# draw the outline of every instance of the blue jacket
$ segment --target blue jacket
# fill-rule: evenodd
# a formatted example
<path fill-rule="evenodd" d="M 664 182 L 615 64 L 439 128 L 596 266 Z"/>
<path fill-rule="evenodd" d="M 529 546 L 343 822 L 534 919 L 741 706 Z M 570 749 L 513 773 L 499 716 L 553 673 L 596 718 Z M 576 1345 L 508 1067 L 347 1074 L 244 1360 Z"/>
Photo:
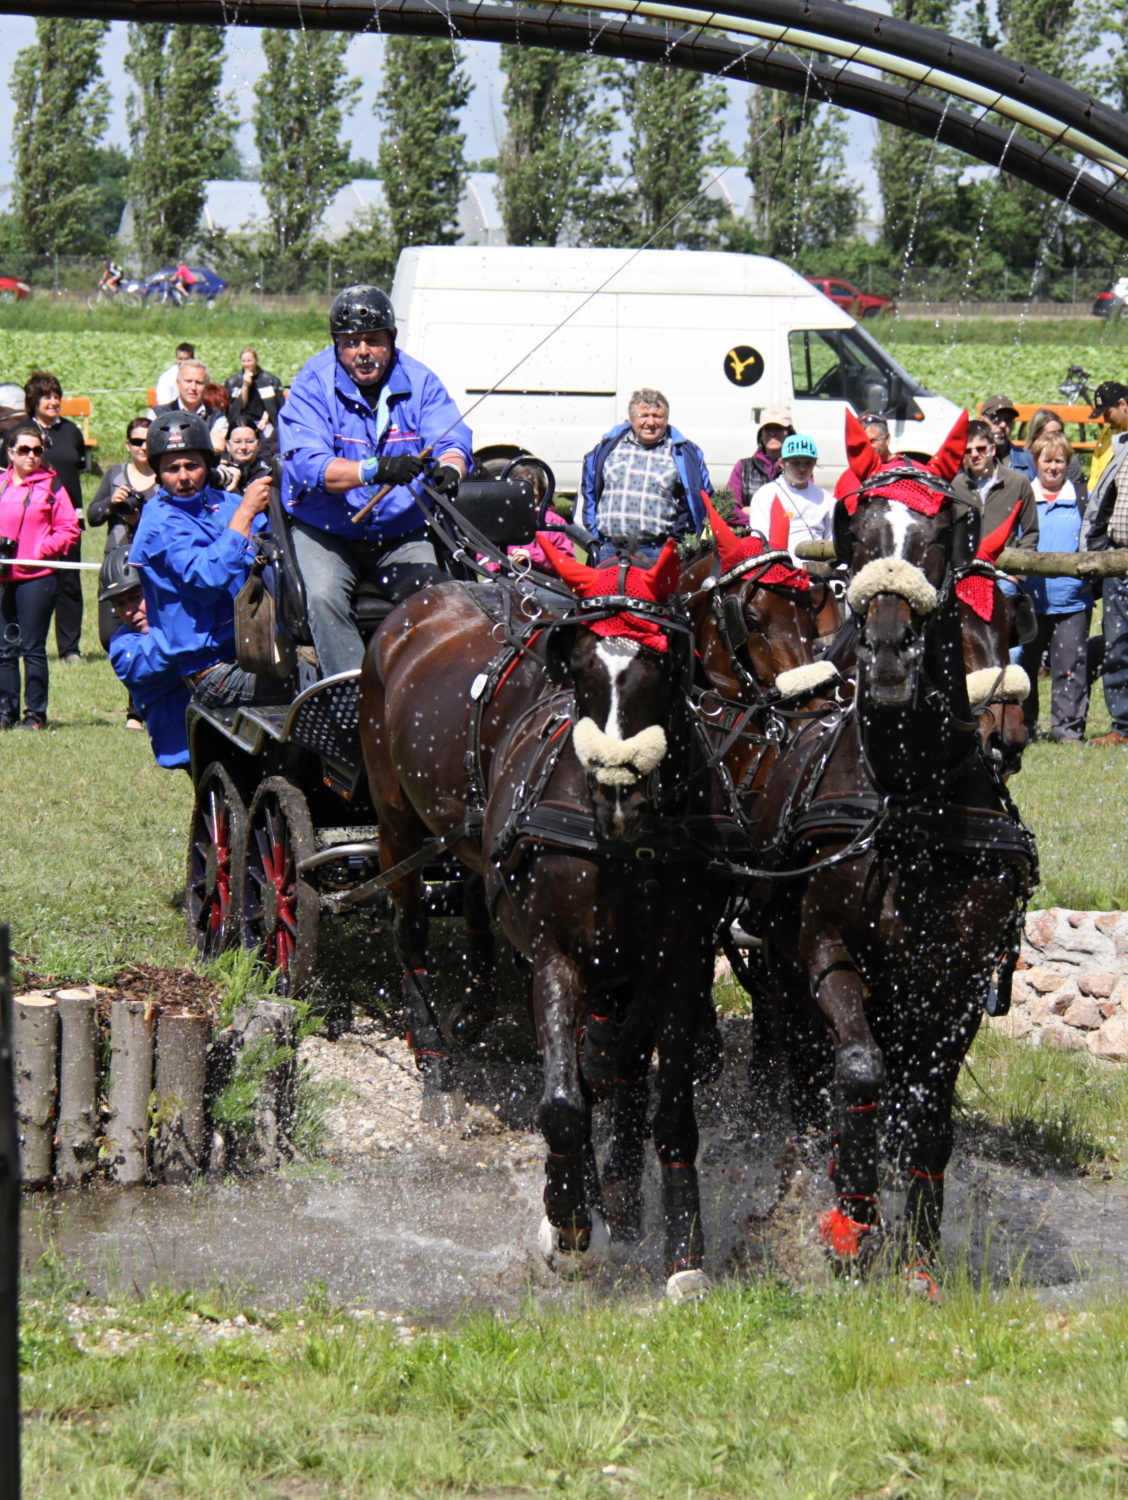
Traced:
<path fill-rule="evenodd" d="M 208 487 L 187 499 L 176 499 L 160 488 L 142 510 L 130 554 L 130 562 L 139 569 L 151 635 L 156 635 L 180 674 L 189 675 L 217 662 L 235 659 L 233 598 L 245 582 L 254 553 L 252 542 L 227 525 L 240 503 L 240 496 Z M 255 532 L 267 529 L 266 515 L 258 515 L 252 527 Z"/>
<path fill-rule="evenodd" d="M 1007 460 L 1012 469 L 1023 475 L 1033 483 L 1037 476 L 1036 466 L 1033 458 L 1028 449 L 1011 444 Z"/>
<path fill-rule="evenodd" d="M 431 446 L 435 459 L 454 450 L 470 464 L 472 436 L 442 383 L 425 365 L 398 350 L 384 383 L 385 400 L 375 412 L 337 359 L 334 346 L 315 354 L 298 372 L 279 417 L 279 447 L 283 462 L 282 500 L 288 511 L 305 524 L 356 541 L 385 542 L 418 529 L 424 522 L 410 486 L 396 486 L 358 528 L 349 516 L 378 492 L 378 486 L 360 487 L 338 495 L 324 488 L 325 471 L 334 457 L 352 460 L 402 453 L 417 454 Z"/>
<path fill-rule="evenodd" d="M 1067 483 L 1062 492 L 1067 498 L 1043 496 L 1039 488 L 1035 487 L 1039 519 L 1039 551 L 1076 552 L 1078 548 L 1082 524 L 1082 516 L 1072 486 Z M 1043 578 L 1031 576 L 1024 580 L 1025 591 L 1030 595 L 1039 614 L 1057 615 L 1074 613 L 1092 606 L 1093 600 L 1089 585 L 1077 578 Z"/>
<path fill-rule="evenodd" d="M 146 634 L 136 632 L 123 625 L 110 640 L 108 652 L 114 671 L 129 690 L 133 701 L 141 711 L 157 762 L 165 768 L 187 767 L 190 763 L 185 717 L 190 698 L 178 667 L 168 654 L 160 637 L 152 631 Z"/>
<path fill-rule="evenodd" d="M 690 530 L 702 531 L 706 518 L 700 495 L 703 488 L 712 497 L 713 489 L 702 450 L 671 425 L 669 432 L 672 442 L 674 459 L 684 491 L 683 507 L 675 523 L 675 535 L 680 537 Z M 611 429 L 585 457 L 581 482 L 582 523 L 592 534 L 599 535 L 598 508 L 604 486 L 604 467 L 608 456 L 630 430 L 630 422 L 624 422 Z"/>

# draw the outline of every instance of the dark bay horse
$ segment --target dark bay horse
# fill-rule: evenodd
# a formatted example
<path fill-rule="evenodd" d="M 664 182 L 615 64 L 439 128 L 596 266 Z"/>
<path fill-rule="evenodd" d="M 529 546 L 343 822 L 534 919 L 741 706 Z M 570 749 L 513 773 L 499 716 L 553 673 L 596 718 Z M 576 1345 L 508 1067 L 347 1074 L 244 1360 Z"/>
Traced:
<path fill-rule="evenodd" d="M 489 902 L 528 976 L 545 1077 L 538 1117 L 548 1150 L 541 1249 L 555 1268 L 586 1271 L 604 1258 L 609 1241 L 591 1139 L 592 1075 L 598 1075 L 606 1053 L 630 1058 L 633 1035 L 658 1047 L 658 1100 L 652 1128 L 661 1166 L 668 1290 L 675 1299 L 707 1291 L 696 1167 L 697 1137 L 692 1084 L 694 1042 L 711 990 L 714 932 L 727 893 L 703 862 L 686 857 L 678 825 L 709 780 L 690 776 L 693 747 L 688 695 L 692 654 L 688 622 L 672 598 L 679 576 L 676 551 L 670 543 L 649 571 L 624 561 L 592 571 L 561 557 L 542 536 L 542 545 L 578 597 L 563 619 L 548 614 L 519 631 L 507 586 L 474 587 L 453 582 L 424 590 L 400 604 L 373 640 L 362 670 L 360 720 L 368 776 L 380 824 L 382 869 L 406 868 L 389 885 L 413 1046 L 430 1092 L 449 1085 L 449 1064 L 427 988 L 427 922 L 419 871 L 407 864 L 437 837 L 485 881 Z M 614 1047 L 591 1025 L 578 1052 L 583 1022 L 597 1012 L 614 1035 Z M 603 1174 L 612 1184 L 620 1167 L 612 1160 Z"/>
<path fill-rule="evenodd" d="M 801 881 L 776 883 L 762 927 L 777 1030 L 787 1049 L 794 1112 L 800 1124 L 817 1128 L 824 1122 L 824 1089 L 832 1091 L 832 1176 L 838 1201 L 819 1226 L 827 1250 L 842 1264 L 865 1263 L 881 1243 L 884 1229 L 879 1193 L 881 1147 L 908 1184 L 903 1232 L 913 1254 L 930 1255 L 939 1238 L 955 1079 L 979 1023 L 992 973 L 1014 948 L 1026 900 L 1036 879 L 1032 839 L 1011 814 L 1000 780 L 982 754 L 978 720 L 972 717 L 954 576 L 970 559 L 969 512 L 948 489 L 966 442 L 966 414 L 927 468 L 880 464 L 859 427 L 846 444 L 857 484 L 836 515 L 836 542 L 851 564 L 847 601 L 856 621 L 857 688 L 853 708 L 830 727 L 815 722 L 798 733 L 781 754 L 779 774 L 793 783 L 786 803 L 763 798 L 760 836 L 780 850 L 786 867 L 816 867 Z"/>

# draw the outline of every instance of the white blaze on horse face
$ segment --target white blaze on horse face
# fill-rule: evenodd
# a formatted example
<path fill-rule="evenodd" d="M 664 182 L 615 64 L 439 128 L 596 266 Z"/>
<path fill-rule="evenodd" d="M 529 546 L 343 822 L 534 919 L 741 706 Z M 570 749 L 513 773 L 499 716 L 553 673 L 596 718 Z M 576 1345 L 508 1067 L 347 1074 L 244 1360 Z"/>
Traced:
<path fill-rule="evenodd" d="M 892 535 L 892 546 L 890 556 L 901 559 L 905 558 L 905 549 L 916 518 L 914 513 L 908 506 L 895 502 L 887 511 L 887 517 Z"/>
<path fill-rule="evenodd" d="M 620 721 L 620 705 L 619 680 L 639 652 L 639 643 L 623 637 L 600 638 L 596 653 L 608 674 L 610 689 L 609 710 L 604 732 L 609 739 L 623 740 L 623 727 Z"/>

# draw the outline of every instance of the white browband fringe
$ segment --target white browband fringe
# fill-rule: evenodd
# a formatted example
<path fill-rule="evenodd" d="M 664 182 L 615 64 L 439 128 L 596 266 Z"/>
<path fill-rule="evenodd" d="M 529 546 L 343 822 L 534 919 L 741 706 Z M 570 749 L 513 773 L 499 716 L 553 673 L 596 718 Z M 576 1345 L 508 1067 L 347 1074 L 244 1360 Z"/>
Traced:
<path fill-rule="evenodd" d="M 839 678 L 838 670 L 832 662 L 822 661 L 808 664 L 781 672 L 775 680 L 775 686 L 782 698 L 790 698 L 813 694 L 819 688 Z"/>
<path fill-rule="evenodd" d="M 938 597 L 936 590 L 921 570 L 900 558 L 881 558 L 866 564 L 851 582 L 846 595 L 848 604 L 855 613 L 863 613 L 873 598 L 880 594 L 893 594 L 906 600 L 918 615 L 926 615 L 936 608 Z"/>
<path fill-rule="evenodd" d="M 609 738 L 588 716 L 575 723 L 573 741 L 577 755 L 585 771 L 605 786 L 630 786 L 655 771 L 667 752 L 666 734 L 662 726 L 652 725 L 626 740 Z"/>
<path fill-rule="evenodd" d="M 1008 664 L 1004 669 L 992 668 L 980 669 L 967 675 L 967 689 L 969 701 L 973 707 L 993 702 L 1024 702 L 1031 691 L 1029 678 L 1025 670 L 1015 664 Z"/>

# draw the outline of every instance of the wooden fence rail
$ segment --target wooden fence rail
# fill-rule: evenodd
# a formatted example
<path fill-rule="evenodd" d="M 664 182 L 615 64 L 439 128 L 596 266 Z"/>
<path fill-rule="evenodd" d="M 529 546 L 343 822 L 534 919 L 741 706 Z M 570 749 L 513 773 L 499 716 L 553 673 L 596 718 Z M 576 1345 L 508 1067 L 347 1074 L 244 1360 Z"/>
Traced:
<path fill-rule="evenodd" d="M 1021 549 L 1006 549 L 999 558 L 998 567 L 1004 572 L 1020 576 L 1069 577 L 1088 579 L 1128 576 L 1128 549 L 1111 549 L 1106 551 L 1071 553 L 1039 552 Z M 795 554 L 804 561 L 833 562 L 835 555 L 833 542 L 804 542 L 796 545 Z"/>

